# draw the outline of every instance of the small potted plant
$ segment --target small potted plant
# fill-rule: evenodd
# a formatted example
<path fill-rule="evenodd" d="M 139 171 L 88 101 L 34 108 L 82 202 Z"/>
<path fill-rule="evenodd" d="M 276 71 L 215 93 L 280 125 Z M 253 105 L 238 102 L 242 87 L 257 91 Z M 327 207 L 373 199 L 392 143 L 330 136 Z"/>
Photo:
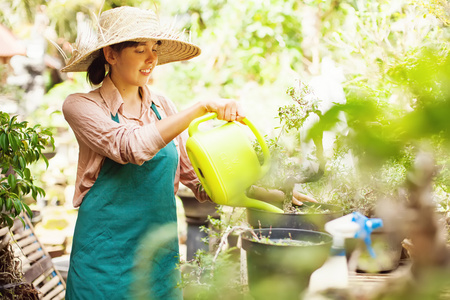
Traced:
<path fill-rule="evenodd" d="M 307 119 L 313 115 L 321 115 L 318 105 L 318 100 L 309 86 L 300 81 L 297 86 L 287 89 L 287 93 L 295 103 L 279 108 L 278 115 L 280 122 L 279 134 L 274 138 L 266 141 L 272 157 L 271 167 L 267 175 L 257 182 L 248 191 L 249 197 L 260 199 L 276 205 L 283 209 L 283 214 L 269 212 L 253 208 L 247 208 L 247 221 L 254 228 L 293 228 L 323 231 L 325 223 L 343 215 L 343 209 L 339 206 L 328 203 L 327 199 L 319 199 L 319 201 L 295 188 L 308 183 L 316 182 L 321 179 L 325 171 L 326 160 L 323 153 L 322 135 L 314 139 L 315 157 L 305 157 L 301 150 L 302 146 L 301 133 Z M 258 144 L 255 144 L 255 150 L 261 158 L 262 152 Z"/>

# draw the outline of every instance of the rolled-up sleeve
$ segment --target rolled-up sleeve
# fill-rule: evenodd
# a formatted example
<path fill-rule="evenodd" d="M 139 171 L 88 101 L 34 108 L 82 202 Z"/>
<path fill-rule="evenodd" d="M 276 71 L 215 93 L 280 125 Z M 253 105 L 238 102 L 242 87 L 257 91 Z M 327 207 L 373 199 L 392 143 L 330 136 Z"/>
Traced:
<path fill-rule="evenodd" d="M 210 201 L 210 198 L 202 187 L 200 182 L 191 163 L 187 154 L 186 147 L 185 147 L 188 135 L 186 130 L 179 137 L 181 142 L 180 149 L 180 179 L 181 183 L 192 190 L 197 200 L 201 202 Z"/>
<path fill-rule="evenodd" d="M 147 161 L 156 155 L 158 151 L 166 145 L 154 123 L 142 125 L 122 122 L 118 123 L 112 120 L 110 113 L 93 100 L 85 97 L 81 94 L 73 94 L 67 98 L 62 107 L 64 116 L 72 129 L 81 147 L 84 145 L 99 154 L 122 164 L 131 163 L 140 165 Z"/>
<path fill-rule="evenodd" d="M 194 193 L 194 195 L 199 202 L 211 201 L 209 197 L 203 188 L 191 163 L 186 150 L 186 142 L 188 138 L 188 130 L 184 130 L 181 134 L 177 136 L 177 148 L 179 152 L 179 163 L 175 183 L 175 194 L 178 189 L 178 182 L 180 182 Z M 164 98 L 159 98 L 165 109 L 168 115 L 174 114 L 178 111 L 173 103 Z"/>

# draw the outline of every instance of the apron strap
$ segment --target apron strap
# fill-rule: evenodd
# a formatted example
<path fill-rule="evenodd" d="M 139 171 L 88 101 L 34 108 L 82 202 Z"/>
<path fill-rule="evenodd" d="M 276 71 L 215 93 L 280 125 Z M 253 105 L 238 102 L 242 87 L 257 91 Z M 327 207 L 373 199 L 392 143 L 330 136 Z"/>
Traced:
<path fill-rule="evenodd" d="M 151 107 L 154 112 L 156 115 L 159 121 L 160 119 L 161 121 L 161 117 L 158 111 L 157 110 L 155 105 L 153 101 Z"/>

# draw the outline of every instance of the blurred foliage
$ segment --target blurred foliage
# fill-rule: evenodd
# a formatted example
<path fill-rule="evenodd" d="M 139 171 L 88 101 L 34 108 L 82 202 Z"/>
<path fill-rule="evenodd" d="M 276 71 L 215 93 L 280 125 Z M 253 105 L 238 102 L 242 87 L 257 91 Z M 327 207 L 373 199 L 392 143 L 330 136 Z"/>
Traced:
<path fill-rule="evenodd" d="M 449 92 L 450 62 L 446 47 L 442 49 L 428 48 L 418 49 L 414 57 L 408 57 L 390 70 L 392 84 L 397 88 L 412 96 L 413 101 L 411 111 L 399 110 L 395 105 L 389 104 L 388 99 L 382 99 L 365 94 L 363 90 L 356 91 L 350 90 L 347 95 L 347 103 L 335 105 L 321 117 L 319 122 L 308 132 L 311 138 L 325 130 L 331 130 L 336 124 L 337 116 L 341 111 L 346 115 L 349 131 L 348 135 L 342 138 L 362 157 L 369 163 L 373 162 L 380 166 L 387 160 L 393 157 L 399 157 L 407 146 L 418 146 L 426 142 L 431 143 L 434 138 L 442 138 L 444 142 L 448 142 L 448 131 L 450 127 L 450 121 L 448 114 L 450 109 Z"/>
<path fill-rule="evenodd" d="M 450 3 L 446 0 L 429 0 L 425 1 L 421 0 L 412 1 L 418 5 L 423 7 L 426 11 L 426 12 L 435 16 L 441 20 L 446 26 L 450 26 Z"/>
<path fill-rule="evenodd" d="M 5 0 L 7 1 L 2 1 L 0 13 L 0 22 L 8 26 L 8 27 L 12 27 L 20 20 L 21 24 L 33 23 L 36 9 L 39 6 L 45 4 L 45 1 L 40 0 L 20 1 L 15 1 Z"/>
<path fill-rule="evenodd" d="M 201 1 L 176 1 L 170 8 L 169 14 L 178 15 L 182 27 L 187 29 L 192 37 L 192 41 L 197 44 L 204 50 L 200 58 L 204 63 L 190 64 L 177 64 L 173 66 L 174 70 L 171 82 L 183 82 L 180 92 L 176 94 L 184 97 L 171 97 L 175 99 L 192 99 L 200 89 L 211 89 L 221 97 L 239 97 L 238 90 L 250 81 L 254 81 L 260 84 L 270 84 L 277 80 L 287 62 L 289 68 L 300 68 L 302 55 L 299 45 L 301 41 L 301 5 L 295 0 L 249 1 Z M 161 3 L 162 9 L 165 4 Z"/>
<path fill-rule="evenodd" d="M 310 86 L 299 80 L 296 85 L 288 88 L 286 93 L 292 100 L 293 104 L 284 105 L 278 108 L 278 115 L 279 125 L 273 129 L 279 133 L 273 138 L 266 137 L 266 142 L 270 152 L 272 161 L 270 170 L 264 177 L 255 184 L 269 188 L 284 190 L 292 188 L 290 185 L 293 181 L 311 181 L 318 173 L 307 169 L 302 166 L 304 161 L 317 161 L 322 159 L 321 152 L 321 147 L 311 156 L 307 156 L 301 152 L 301 144 L 304 139 L 301 129 L 303 128 L 308 118 L 313 115 L 318 116 L 322 114 L 318 107 L 318 100 Z M 260 145 L 255 140 L 254 147 L 256 152 L 261 162 L 265 159 Z"/>
<path fill-rule="evenodd" d="M 211 252 L 207 252 L 203 250 L 198 250 L 193 259 L 187 262 L 183 262 L 180 267 L 182 272 L 182 281 L 179 288 L 183 288 L 183 298 L 187 300 L 220 299 L 241 299 L 245 289 L 240 280 L 240 266 L 239 261 L 234 253 L 238 249 L 234 248 L 223 251 L 215 258 Z"/>
<path fill-rule="evenodd" d="M 333 175 L 327 180 L 338 180 L 332 190 L 336 191 L 341 204 L 349 203 L 352 209 L 370 209 L 380 197 L 395 199 L 395 191 L 404 183 L 406 172 L 410 167 L 416 153 L 422 150 L 432 152 L 439 160 L 443 173 L 437 175 L 436 187 L 446 192 L 448 191 L 448 165 L 450 161 L 448 154 L 450 121 L 447 116 L 450 112 L 449 97 L 449 59 L 446 45 L 439 45 L 431 48 L 427 47 L 419 49 L 410 56 L 405 58 L 389 70 L 390 82 L 388 95 L 393 91 L 411 96 L 411 106 L 403 110 L 388 101 L 390 98 L 377 97 L 363 89 L 351 89 L 347 91 L 347 103 L 336 105 L 321 116 L 319 121 L 309 130 L 309 137 L 312 138 L 334 128 L 338 123 L 337 117 L 341 112 L 346 116 L 347 133 L 338 137 L 341 159 L 350 151 L 357 161 L 357 167 L 354 171 L 356 176 L 348 177 L 342 175 L 339 168 L 332 170 L 337 176 L 346 177 L 340 180 Z M 357 182 L 361 182 L 359 193 L 352 189 L 359 186 Z M 342 199 L 343 194 L 354 199 Z M 372 195 L 374 200 L 367 203 L 363 201 L 370 199 Z M 366 180 L 356 179 L 362 177 Z"/>
<path fill-rule="evenodd" d="M 16 99 L 22 99 L 24 92 L 23 90 L 16 86 L 14 86 L 7 84 L 0 84 L 0 95 L 2 95 L 9 98 Z M 6 78 L 6 77 L 8 70 L 7 65 L 1 65 L 0 63 L 0 79 Z"/>

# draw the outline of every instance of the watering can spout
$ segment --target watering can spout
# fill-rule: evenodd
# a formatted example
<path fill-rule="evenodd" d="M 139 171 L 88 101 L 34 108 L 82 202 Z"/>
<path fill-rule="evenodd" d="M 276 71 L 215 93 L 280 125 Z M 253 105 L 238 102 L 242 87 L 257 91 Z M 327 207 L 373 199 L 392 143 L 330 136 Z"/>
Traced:
<path fill-rule="evenodd" d="M 239 199 L 239 206 L 240 206 L 259 209 L 275 213 L 283 213 L 285 212 L 281 209 L 273 205 L 263 201 L 250 198 L 244 195 Z"/>

